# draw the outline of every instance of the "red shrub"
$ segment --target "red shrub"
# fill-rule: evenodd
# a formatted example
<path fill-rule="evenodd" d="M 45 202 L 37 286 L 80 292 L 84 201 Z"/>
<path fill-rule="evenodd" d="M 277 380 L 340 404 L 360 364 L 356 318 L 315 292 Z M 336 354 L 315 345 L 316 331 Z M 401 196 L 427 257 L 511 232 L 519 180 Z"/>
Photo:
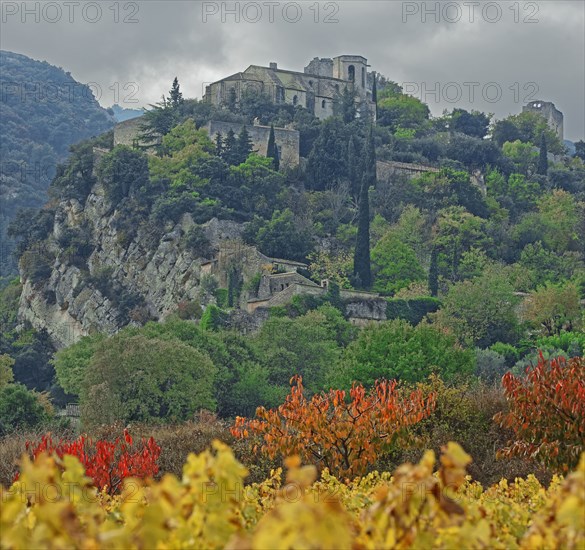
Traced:
<path fill-rule="evenodd" d="M 94 484 L 100 491 L 105 488 L 109 494 L 115 494 L 119 489 L 124 479 L 130 477 L 142 478 L 151 477 L 158 473 L 157 461 L 160 455 L 161 449 L 151 436 L 148 440 L 142 440 L 141 446 L 134 446 L 133 440 L 128 431 L 124 429 L 124 439 L 116 438 L 113 442 L 100 440 L 94 441 L 84 435 L 73 441 L 59 440 L 56 444 L 52 439 L 50 434 L 44 435 L 39 443 L 26 442 L 26 448 L 32 453 L 33 459 L 43 452 L 55 454 L 59 457 L 66 455 L 76 456 L 85 467 L 86 475 L 92 479 Z"/>

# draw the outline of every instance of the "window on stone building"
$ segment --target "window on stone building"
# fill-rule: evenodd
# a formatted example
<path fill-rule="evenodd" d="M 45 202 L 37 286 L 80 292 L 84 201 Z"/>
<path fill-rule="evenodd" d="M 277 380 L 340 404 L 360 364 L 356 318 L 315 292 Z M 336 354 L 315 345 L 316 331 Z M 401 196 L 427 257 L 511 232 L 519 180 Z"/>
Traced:
<path fill-rule="evenodd" d="M 324 100 L 322 100 L 321 106 L 324 110 L 326 107 L 326 101 Z"/>
<path fill-rule="evenodd" d="M 364 89 L 366 86 L 366 70 L 363 66 L 361 70 L 361 85 Z"/>
<path fill-rule="evenodd" d="M 298 97 L 299 96 L 295 95 L 293 97 L 293 105 L 297 105 L 298 103 Z"/>
<path fill-rule="evenodd" d="M 309 80 L 309 85 L 312 89 L 313 85 L 313 81 L 311 80 Z"/>
<path fill-rule="evenodd" d="M 349 65 L 348 70 L 348 79 L 349 81 L 354 82 L 355 80 L 355 68 L 353 65 Z"/>
<path fill-rule="evenodd" d="M 284 87 L 280 86 L 277 86 L 276 89 L 276 100 L 277 102 L 286 100 L 285 99 L 285 92 Z"/>

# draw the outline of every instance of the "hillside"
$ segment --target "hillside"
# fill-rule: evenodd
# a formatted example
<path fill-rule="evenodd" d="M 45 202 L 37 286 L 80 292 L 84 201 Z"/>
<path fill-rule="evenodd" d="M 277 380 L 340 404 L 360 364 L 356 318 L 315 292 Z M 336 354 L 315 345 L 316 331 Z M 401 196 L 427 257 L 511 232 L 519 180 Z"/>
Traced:
<path fill-rule="evenodd" d="M 89 137 L 101 134 L 113 127 L 114 118 L 98 104 L 90 88 L 74 80 L 71 75 L 62 69 L 12 52 L 0 51 L 0 86 L 2 90 L 0 105 L 0 117 L 2 121 L 2 129 L 0 133 L 0 154 L 2 158 L 2 169 L 0 175 L 0 239 L 2 243 L 2 253 L 0 257 L 0 277 L 5 278 L 17 274 L 16 260 L 11 256 L 15 245 L 13 240 L 7 237 L 7 228 L 18 208 L 39 208 L 47 202 L 47 189 L 54 176 L 57 164 L 66 160 L 71 145 Z"/>

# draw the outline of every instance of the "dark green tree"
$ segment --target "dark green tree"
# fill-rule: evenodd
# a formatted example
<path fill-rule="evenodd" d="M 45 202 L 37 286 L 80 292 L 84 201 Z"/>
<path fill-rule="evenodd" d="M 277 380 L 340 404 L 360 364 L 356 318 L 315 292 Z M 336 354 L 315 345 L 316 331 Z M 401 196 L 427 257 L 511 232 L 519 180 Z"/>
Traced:
<path fill-rule="evenodd" d="M 353 197 L 357 199 L 360 193 L 361 175 L 361 169 L 360 160 L 357 153 L 357 148 L 355 138 L 352 134 L 348 144 L 347 163 L 347 170 L 351 193 Z"/>
<path fill-rule="evenodd" d="M 223 146 L 222 157 L 225 162 L 229 165 L 236 165 L 240 164 L 239 161 L 238 146 L 237 139 L 234 132 L 230 129 L 227 134 L 223 142 Z"/>
<path fill-rule="evenodd" d="M 280 166 L 280 162 L 279 158 L 278 149 L 276 144 L 275 137 L 274 127 L 275 126 L 271 125 L 267 148 L 267 157 L 272 159 L 274 168 L 277 172 Z"/>
<path fill-rule="evenodd" d="M 373 136 L 373 129 L 371 126 L 364 149 L 365 168 L 361 185 L 358 209 L 358 230 L 354 258 L 354 274 L 357 285 L 363 288 L 369 288 L 371 284 L 370 235 L 369 189 L 376 186 L 376 163 L 375 148 Z"/>
<path fill-rule="evenodd" d="M 585 140 L 581 140 L 575 143 L 575 151 L 574 156 L 579 158 L 585 162 Z"/>
<path fill-rule="evenodd" d="M 244 125 L 238 135 L 236 141 L 236 146 L 238 165 L 244 163 L 248 157 L 253 151 L 253 144 L 249 134 L 245 125 Z"/>
<path fill-rule="evenodd" d="M 537 173 L 540 175 L 547 175 L 548 169 L 548 151 L 546 137 L 544 133 L 541 134 L 539 153 L 539 157 L 537 169 Z"/>
<path fill-rule="evenodd" d="M 350 88 L 345 88 L 334 100 L 333 110 L 335 116 L 340 118 L 346 124 L 351 123 L 356 117 L 357 112 L 355 102 L 355 93 Z"/>
<path fill-rule="evenodd" d="M 431 254 L 430 263 L 429 273 L 428 278 L 428 288 L 431 296 L 438 296 L 438 255 L 436 247 L 433 247 Z"/>
<path fill-rule="evenodd" d="M 170 91 L 169 102 L 172 108 L 178 107 L 178 106 L 183 103 L 183 98 L 182 94 L 180 90 L 180 85 L 176 76 L 173 81 L 171 90 Z"/>
<path fill-rule="evenodd" d="M 216 133 L 215 140 L 215 152 L 218 157 L 223 157 L 224 147 L 223 140 L 220 132 L 219 131 Z"/>
<path fill-rule="evenodd" d="M 478 111 L 473 111 L 469 112 L 464 109 L 457 108 L 453 110 L 450 116 L 449 125 L 449 130 L 452 132 L 457 132 L 465 134 L 469 136 L 482 139 L 487 135 L 490 122 L 490 116 Z"/>

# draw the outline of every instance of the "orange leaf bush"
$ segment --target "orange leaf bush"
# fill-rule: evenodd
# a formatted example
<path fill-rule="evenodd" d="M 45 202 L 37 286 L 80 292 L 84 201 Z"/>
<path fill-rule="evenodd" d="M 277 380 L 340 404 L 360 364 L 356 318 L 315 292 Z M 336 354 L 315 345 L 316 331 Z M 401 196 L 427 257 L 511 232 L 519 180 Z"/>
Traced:
<path fill-rule="evenodd" d="M 310 462 L 329 469 L 334 475 L 351 477 L 363 474 L 379 455 L 404 435 L 405 429 L 430 415 L 435 405 L 435 394 L 425 396 L 422 390 L 413 391 L 406 397 L 398 396 L 396 381 L 380 381 L 368 392 L 361 384 L 354 384 L 349 392 L 349 401 L 345 391 L 333 389 L 313 396 L 309 399 L 305 396 L 301 376 L 296 376 L 291 381 L 291 392 L 277 409 L 269 410 L 259 406 L 255 420 L 237 417 L 231 432 L 235 437 L 246 438 L 255 435 L 262 439 L 261 451 L 273 458 L 278 454 L 286 456 L 297 453 L 304 462 Z"/>
<path fill-rule="evenodd" d="M 501 426 L 512 429 L 516 438 L 498 452 L 498 456 L 503 457 L 519 456 L 537 460 L 547 466 L 565 471 L 576 467 L 581 453 L 585 450 L 585 360 L 582 356 L 567 360 L 561 357 L 550 360 L 545 359 L 541 353 L 538 363 L 534 368 L 528 368 L 524 377 L 518 377 L 508 372 L 502 379 L 503 388 L 511 410 L 505 414 L 501 412 L 493 417 Z"/>

